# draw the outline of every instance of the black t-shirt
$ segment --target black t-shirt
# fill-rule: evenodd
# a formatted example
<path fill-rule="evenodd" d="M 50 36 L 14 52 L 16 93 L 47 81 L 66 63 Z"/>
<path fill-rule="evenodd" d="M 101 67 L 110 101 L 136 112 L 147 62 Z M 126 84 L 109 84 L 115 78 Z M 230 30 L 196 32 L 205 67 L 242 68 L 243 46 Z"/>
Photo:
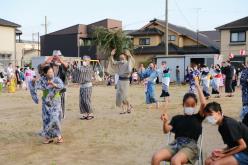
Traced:
<path fill-rule="evenodd" d="M 181 137 L 185 137 L 196 140 L 197 141 L 199 137 L 202 132 L 202 122 L 204 119 L 198 112 L 197 114 L 191 115 L 177 115 L 173 117 L 170 123 L 170 125 L 174 128 L 172 128 L 171 132 L 175 133 L 175 138 Z"/>
<path fill-rule="evenodd" d="M 237 141 L 242 138 L 243 138 L 246 143 L 247 146 L 248 144 L 248 127 L 244 125 L 244 124 L 233 119 L 225 116 L 224 117 L 222 125 L 219 126 L 218 130 L 221 135 L 224 142 L 229 148 L 232 148 L 238 145 Z M 248 148 L 243 151 L 247 154 L 248 154 Z"/>

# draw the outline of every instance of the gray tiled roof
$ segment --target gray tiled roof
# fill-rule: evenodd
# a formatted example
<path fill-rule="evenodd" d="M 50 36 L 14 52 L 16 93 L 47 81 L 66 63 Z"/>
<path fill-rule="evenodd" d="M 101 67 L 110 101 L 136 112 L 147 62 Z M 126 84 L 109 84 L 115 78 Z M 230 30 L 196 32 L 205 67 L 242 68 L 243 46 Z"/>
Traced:
<path fill-rule="evenodd" d="M 180 48 L 175 45 L 171 43 L 170 42 L 168 48 L 169 54 L 219 54 L 219 50 L 213 47 L 208 47 L 202 46 L 196 47 L 198 46 L 188 46 L 180 47 Z M 134 49 L 134 54 L 137 55 L 142 55 L 149 54 L 147 55 L 156 54 L 165 54 L 165 47 L 163 42 L 156 46 L 140 46 Z"/>
<path fill-rule="evenodd" d="M 223 25 L 216 28 L 218 30 L 227 29 L 242 28 L 248 28 L 248 16 L 243 18 L 242 18 L 229 23 Z"/>
<path fill-rule="evenodd" d="M 150 35 L 163 35 L 163 32 L 156 28 L 146 28 L 142 30 L 138 30 L 131 33 L 128 35 L 135 36 Z"/>
<path fill-rule="evenodd" d="M 168 23 L 169 29 L 171 29 L 181 34 L 191 38 L 195 40 L 197 40 L 197 32 L 194 31 L 182 26 L 174 25 L 175 24 Z M 219 44 L 213 41 L 206 36 L 204 35 L 200 35 L 202 34 L 198 33 L 198 41 L 203 44 L 207 46 L 208 47 L 213 47 L 217 49 L 219 49 Z M 149 22 L 157 22 L 165 26 L 165 21 L 157 19 L 155 19 Z"/>
<path fill-rule="evenodd" d="M 202 34 L 205 35 L 210 39 L 214 41 L 220 41 L 220 32 L 215 30 L 211 30 L 213 31 L 198 31 Z"/>
<path fill-rule="evenodd" d="M 6 20 L 0 18 L 0 26 L 4 26 L 13 27 L 22 27 L 20 25 Z"/>

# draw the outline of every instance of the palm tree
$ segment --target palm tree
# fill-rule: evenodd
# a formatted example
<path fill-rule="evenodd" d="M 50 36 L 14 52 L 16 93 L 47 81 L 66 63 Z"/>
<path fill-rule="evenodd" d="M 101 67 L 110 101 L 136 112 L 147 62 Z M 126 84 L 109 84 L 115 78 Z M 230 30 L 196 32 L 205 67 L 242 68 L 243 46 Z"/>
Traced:
<path fill-rule="evenodd" d="M 111 49 L 116 49 L 115 59 L 116 58 L 118 58 L 121 53 L 126 49 L 127 49 L 132 52 L 133 48 L 133 44 L 131 38 L 130 38 L 120 29 L 108 29 L 101 27 L 96 27 L 95 26 L 93 35 L 94 37 L 94 41 L 95 45 L 97 45 L 100 51 L 104 53 L 100 56 L 109 57 L 110 53 L 113 50 Z"/>

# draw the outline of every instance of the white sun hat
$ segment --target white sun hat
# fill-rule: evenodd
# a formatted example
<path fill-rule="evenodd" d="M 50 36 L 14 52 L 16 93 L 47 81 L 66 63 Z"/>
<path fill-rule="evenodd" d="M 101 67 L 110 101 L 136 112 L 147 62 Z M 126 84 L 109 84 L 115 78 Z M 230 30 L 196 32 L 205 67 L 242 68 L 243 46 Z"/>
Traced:
<path fill-rule="evenodd" d="M 60 50 L 54 50 L 53 52 L 53 56 L 62 56 L 62 54 Z"/>

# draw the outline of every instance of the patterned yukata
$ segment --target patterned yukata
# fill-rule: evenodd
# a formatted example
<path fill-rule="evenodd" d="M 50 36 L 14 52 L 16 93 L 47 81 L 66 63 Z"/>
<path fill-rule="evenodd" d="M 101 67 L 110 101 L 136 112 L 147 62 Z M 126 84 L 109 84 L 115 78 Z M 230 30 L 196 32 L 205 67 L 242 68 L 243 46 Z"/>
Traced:
<path fill-rule="evenodd" d="M 201 81 L 203 89 L 203 93 L 205 97 L 209 97 L 210 96 L 209 91 L 210 80 L 210 76 L 208 68 L 204 68 L 201 74 Z"/>
<path fill-rule="evenodd" d="M 189 84 L 190 86 L 189 93 L 196 93 L 195 80 L 195 78 L 199 78 L 200 74 L 200 71 L 196 69 L 194 70 L 192 70 L 189 74 Z"/>
<path fill-rule="evenodd" d="M 170 70 L 167 66 L 162 72 L 162 92 L 160 96 L 161 97 L 168 97 L 170 96 L 169 91 L 170 77 Z"/>
<path fill-rule="evenodd" d="M 242 72 L 241 73 L 240 83 L 242 87 L 242 102 L 243 106 L 240 114 L 240 118 L 242 119 L 242 122 L 248 126 L 248 80 L 247 82 L 248 78 L 248 68 L 244 68 Z"/>
<path fill-rule="evenodd" d="M 91 66 L 77 66 L 77 67 L 75 70 L 75 82 L 80 84 L 79 102 L 80 112 L 82 114 L 88 113 L 89 114 L 93 112 L 92 109 L 91 101 L 92 89 L 92 78 L 94 74 L 94 72 Z"/>
<path fill-rule="evenodd" d="M 32 70 L 31 70 L 28 68 L 25 72 L 25 80 L 27 91 L 29 88 L 29 82 L 33 79 L 32 74 Z"/>
<path fill-rule="evenodd" d="M 153 70 L 149 68 L 144 71 L 146 72 L 139 72 L 140 78 L 141 76 L 144 80 L 144 78 L 148 78 L 146 89 L 146 93 L 145 91 L 146 97 L 146 104 L 150 104 L 158 102 L 157 101 L 157 99 L 155 97 L 155 88 L 156 80 L 159 75 L 159 72 L 157 70 Z"/>
<path fill-rule="evenodd" d="M 51 66 L 53 68 L 55 77 L 57 77 L 61 79 L 64 85 L 64 88 L 60 91 L 62 112 L 62 117 L 64 120 L 65 116 L 65 106 L 66 90 L 66 85 L 68 84 L 67 77 L 69 72 L 68 71 L 68 67 L 67 69 L 64 65 L 55 63 L 51 63 L 46 66 Z M 39 66 L 38 64 L 38 71 L 41 76 L 45 75 L 44 74 L 43 71 L 40 64 Z"/>
<path fill-rule="evenodd" d="M 43 136 L 47 138 L 53 138 L 61 136 L 61 120 L 62 116 L 61 99 L 60 92 L 64 87 L 64 85 L 61 79 L 57 77 L 54 77 L 51 81 L 55 83 L 57 86 L 57 88 L 53 88 L 49 85 L 48 84 L 48 80 L 46 77 L 42 76 L 39 80 L 34 83 L 36 84 L 32 84 L 32 82 L 29 83 L 30 91 L 31 96 L 35 103 L 39 103 L 38 102 L 37 90 L 41 90 L 43 91 L 42 104 L 42 113 L 43 127 L 43 131 L 40 136 Z"/>
<path fill-rule="evenodd" d="M 213 75 L 212 85 L 211 83 L 212 87 L 212 94 L 219 94 L 220 93 L 219 89 L 221 81 L 221 76 L 222 78 L 221 71 L 220 69 L 215 69 L 213 72 L 212 77 Z"/>

